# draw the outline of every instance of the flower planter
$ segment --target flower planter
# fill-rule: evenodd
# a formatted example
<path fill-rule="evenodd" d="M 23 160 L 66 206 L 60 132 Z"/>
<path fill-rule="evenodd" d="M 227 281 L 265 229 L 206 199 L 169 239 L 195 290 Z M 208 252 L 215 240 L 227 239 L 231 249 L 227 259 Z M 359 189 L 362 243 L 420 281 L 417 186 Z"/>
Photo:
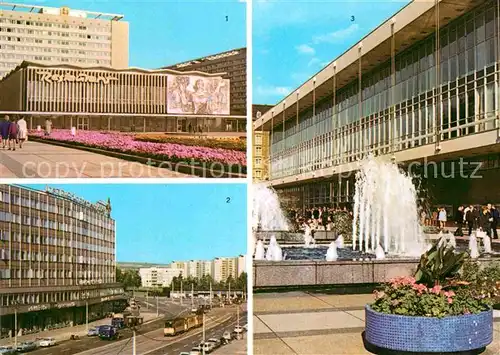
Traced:
<path fill-rule="evenodd" d="M 464 352 L 484 348 L 493 341 L 493 311 L 489 310 L 476 314 L 438 318 L 406 316 L 380 313 L 373 310 L 366 304 L 365 311 L 365 338 L 368 343 L 383 349 L 421 353 L 444 352 Z"/>

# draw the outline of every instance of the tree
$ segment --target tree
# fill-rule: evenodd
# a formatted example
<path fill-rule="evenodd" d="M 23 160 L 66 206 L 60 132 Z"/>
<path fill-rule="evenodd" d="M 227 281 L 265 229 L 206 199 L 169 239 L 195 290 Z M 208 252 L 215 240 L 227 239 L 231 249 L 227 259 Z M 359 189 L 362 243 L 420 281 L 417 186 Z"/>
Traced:
<path fill-rule="evenodd" d="M 116 270 L 116 282 L 120 283 L 126 288 L 136 288 L 141 286 L 141 278 L 137 269 L 129 269 L 121 270 L 121 269 L 117 267 Z"/>

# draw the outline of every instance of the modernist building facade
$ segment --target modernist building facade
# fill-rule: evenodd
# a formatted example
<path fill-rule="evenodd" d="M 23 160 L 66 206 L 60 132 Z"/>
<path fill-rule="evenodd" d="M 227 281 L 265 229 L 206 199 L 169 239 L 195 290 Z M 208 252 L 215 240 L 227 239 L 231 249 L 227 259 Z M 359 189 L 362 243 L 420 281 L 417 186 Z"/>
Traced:
<path fill-rule="evenodd" d="M 499 125 L 500 91 L 499 76 L 500 62 L 498 1 L 423 2 L 413 1 L 324 68 L 254 123 L 255 129 L 269 131 L 271 136 L 270 169 L 270 183 L 280 191 L 286 202 L 301 207 L 324 205 L 350 204 L 354 190 L 354 171 L 358 170 L 360 160 L 370 154 L 385 157 L 399 163 L 431 161 L 439 163 L 439 169 L 447 171 L 462 158 L 470 162 L 465 169 L 470 172 L 475 169 L 475 162 L 479 163 L 483 179 L 431 179 L 432 191 L 436 202 L 457 206 L 462 203 L 500 202 L 500 192 L 489 188 L 500 179 L 499 166 L 500 162 Z"/>
<path fill-rule="evenodd" d="M 34 61 L 46 64 L 72 64 L 82 66 L 104 66 L 116 68 L 128 68 L 129 27 L 127 22 L 123 21 L 123 15 L 76 10 L 67 7 L 53 8 L 44 6 L 4 3 L 0 3 L 0 78 L 7 74 L 23 61 Z"/>
<path fill-rule="evenodd" d="M 45 120 L 50 117 L 54 128 L 71 128 L 96 130 L 186 132 L 223 132 L 228 130 L 227 123 L 238 120 L 242 126 L 246 118 L 230 116 L 230 80 L 223 77 L 224 73 L 216 74 L 208 74 L 200 72 L 186 72 L 182 73 L 168 69 L 150 70 L 136 68 L 116 69 L 105 67 L 88 68 L 71 65 L 47 65 L 31 62 L 23 62 L 0 81 L 0 114 L 22 115 L 26 116 L 30 128 L 43 127 Z"/>
<path fill-rule="evenodd" d="M 269 132 L 264 130 L 256 131 L 252 126 L 253 133 L 252 156 L 253 160 L 252 171 L 252 178 L 254 182 L 266 181 L 269 177 L 269 155 L 270 139 Z M 259 118 L 268 111 L 274 107 L 270 105 L 252 105 L 252 115 L 253 121 Z"/>
<path fill-rule="evenodd" d="M 166 67 L 178 71 L 200 71 L 208 73 L 218 73 L 225 72 L 231 83 L 231 115 L 246 115 L 246 47 L 236 49 L 184 62 Z M 239 130 L 245 130 L 245 128 Z"/>
<path fill-rule="evenodd" d="M 45 191 L 35 190 L 20 186 L 0 185 L 0 300 L 2 337 L 9 333 L 13 334 L 16 315 L 18 328 L 38 329 L 58 324 L 63 325 L 80 324 L 85 323 L 87 311 L 91 319 L 112 311 L 117 304 L 125 301 L 122 285 L 116 283 L 115 258 L 116 245 L 115 222 L 110 216 L 110 204 L 105 202 L 92 203 L 62 191 L 50 188 Z"/>

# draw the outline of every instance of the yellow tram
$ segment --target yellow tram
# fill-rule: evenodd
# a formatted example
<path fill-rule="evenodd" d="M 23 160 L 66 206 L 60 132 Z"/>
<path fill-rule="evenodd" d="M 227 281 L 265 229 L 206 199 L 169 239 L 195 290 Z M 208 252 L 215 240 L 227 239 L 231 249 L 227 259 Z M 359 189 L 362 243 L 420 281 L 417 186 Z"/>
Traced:
<path fill-rule="evenodd" d="M 203 325 L 203 314 L 193 314 L 184 317 L 180 317 L 173 319 L 165 321 L 164 332 L 164 336 L 174 336 L 178 334 L 186 332 L 194 328 L 199 327 Z"/>

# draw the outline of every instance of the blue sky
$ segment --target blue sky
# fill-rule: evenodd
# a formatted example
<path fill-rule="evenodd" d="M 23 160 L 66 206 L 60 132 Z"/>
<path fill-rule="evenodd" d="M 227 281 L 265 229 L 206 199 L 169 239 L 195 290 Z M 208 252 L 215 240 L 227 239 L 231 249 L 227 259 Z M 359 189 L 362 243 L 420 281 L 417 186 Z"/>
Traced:
<path fill-rule="evenodd" d="M 247 245 L 247 204 L 245 184 L 205 184 L 63 184 L 50 186 L 71 192 L 92 202 L 110 198 L 112 207 L 112 216 L 117 222 L 117 261 L 163 263 L 168 263 L 174 260 L 209 259 L 220 256 L 235 256 L 246 253 Z M 27 185 L 36 189 L 45 190 L 45 185 Z"/>
<path fill-rule="evenodd" d="M 54 7 L 67 6 L 74 9 L 120 14 L 125 15 L 124 20 L 129 22 L 129 35 L 130 43 L 129 62 L 130 66 L 149 68 L 155 68 L 246 46 L 246 3 L 236 0 L 83 0 L 12 0 L 8 2 Z"/>
<path fill-rule="evenodd" d="M 255 104 L 275 104 L 307 80 L 404 6 L 410 1 L 399 0 L 386 1 L 360 0 L 318 0 L 314 1 L 294 0 L 254 0 L 253 5 L 253 100 Z"/>

